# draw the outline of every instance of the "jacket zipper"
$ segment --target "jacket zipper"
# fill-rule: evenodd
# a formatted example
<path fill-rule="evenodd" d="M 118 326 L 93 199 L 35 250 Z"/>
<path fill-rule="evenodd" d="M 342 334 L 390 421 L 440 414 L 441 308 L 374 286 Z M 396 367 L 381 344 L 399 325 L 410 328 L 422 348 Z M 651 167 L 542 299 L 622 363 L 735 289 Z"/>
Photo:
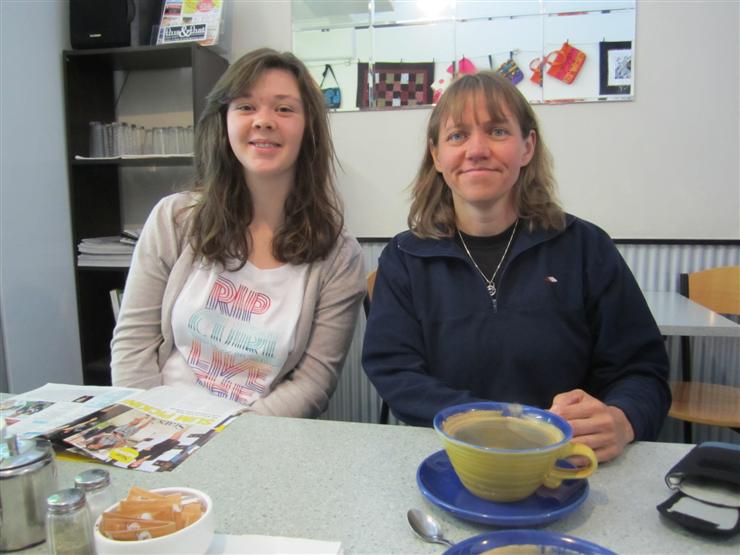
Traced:
<path fill-rule="evenodd" d="M 503 276 L 504 276 L 506 272 L 508 267 L 513 259 L 517 255 L 513 254 L 511 258 L 506 262 L 502 270 L 499 280 L 499 285 L 496 290 L 496 297 L 492 298 L 493 313 L 497 313 L 498 305 L 498 298 L 500 298 L 501 290 L 500 286 L 503 280 Z"/>

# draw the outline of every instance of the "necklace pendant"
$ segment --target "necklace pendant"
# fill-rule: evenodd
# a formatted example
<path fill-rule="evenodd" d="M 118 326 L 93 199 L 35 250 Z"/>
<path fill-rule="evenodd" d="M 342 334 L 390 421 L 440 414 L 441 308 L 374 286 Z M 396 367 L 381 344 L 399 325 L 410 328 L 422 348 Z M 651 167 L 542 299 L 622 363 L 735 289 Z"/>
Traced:
<path fill-rule="evenodd" d="M 494 283 L 490 283 L 486 286 L 489 296 L 492 298 L 494 298 L 496 294 L 496 287 Z"/>

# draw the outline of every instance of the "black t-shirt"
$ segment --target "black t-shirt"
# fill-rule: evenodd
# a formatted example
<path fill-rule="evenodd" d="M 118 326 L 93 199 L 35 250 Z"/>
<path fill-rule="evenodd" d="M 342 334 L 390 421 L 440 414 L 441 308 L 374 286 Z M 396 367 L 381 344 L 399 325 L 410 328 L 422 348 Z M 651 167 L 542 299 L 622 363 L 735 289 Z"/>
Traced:
<path fill-rule="evenodd" d="M 502 255 L 503 256 L 512 233 L 515 223 L 499 234 L 491 236 L 472 236 L 460 231 L 464 241 L 470 253 L 476 263 L 487 279 L 490 279 L 500 262 L 503 269 Z M 456 234 L 454 238 L 464 251 L 465 247 L 460 239 L 460 235 Z M 494 282 L 497 286 L 501 272 L 501 268 L 495 277 Z"/>

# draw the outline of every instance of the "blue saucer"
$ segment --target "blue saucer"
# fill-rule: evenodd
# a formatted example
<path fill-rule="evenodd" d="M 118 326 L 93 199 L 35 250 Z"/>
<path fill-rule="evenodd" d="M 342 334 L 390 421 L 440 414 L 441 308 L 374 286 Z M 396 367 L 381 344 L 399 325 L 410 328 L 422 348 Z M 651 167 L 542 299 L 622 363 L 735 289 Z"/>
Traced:
<path fill-rule="evenodd" d="M 598 545 L 575 537 L 553 532 L 538 530 L 503 530 L 478 535 L 456 544 L 443 555 L 477 555 L 496 548 L 517 545 L 533 545 L 554 548 L 545 552 L 559 554 L 561 549 L 569 555 L 573 554 L 596 555 L 616 555 L 615 553 Z"/>
<path fill-rule="evenodd" d="M 578 508 L 588 496 L 589 488 L 587 479 L 564 481 L 560 487 L 555 489 L 541 488 L 527 498 L 516 502 L 502 503 L 485 500 L 474 495 L 465 489 L 453 469 L 446 452 L 442 450 L 431 455 L 422 462 L 417 471 L 417 483 L 422 493 L 430 502 L 462 519 L 484 524 L 511 527 L 529 526 L 546 524 L 561 518 Z"/>

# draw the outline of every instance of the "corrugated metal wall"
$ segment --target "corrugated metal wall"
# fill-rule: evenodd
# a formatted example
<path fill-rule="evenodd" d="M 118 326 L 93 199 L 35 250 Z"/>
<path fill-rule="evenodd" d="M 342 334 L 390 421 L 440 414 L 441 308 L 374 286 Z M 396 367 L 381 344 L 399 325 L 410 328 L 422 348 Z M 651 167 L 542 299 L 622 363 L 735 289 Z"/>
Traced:
<path fill-rule="evenodd" d="M 740 245 L 677 245 L 619 244 L 618 248 L 629 265 L 642 289 L 656 291 L 678 291 L 680 274 L 718 266 L 740 265 Z M 363 313 L 359 319 L 353 340 L 338 388 L 323 419 L 365 422 L 378 422 L 381 401 L 362 370 L 361 361 L 362 338 L 365 330 L 365 318 Z M 692 338 L 692 367 L 696 378 L 703 381 L 740 386 L 740 338 Z M 728 430 L 705 426 L 695 426 L 694 441 L 726 441 L 740 443 L 740 434 Z M 678 378 L 680 374 L 680 340 L 675 337 L 669 337 L 666 342 L 670 357 L 672 377 Z M 384 245 L 379 243 L 363 243 L 363 253 L 368 271 L 376 268 L 377 260 Z M 681 441 L 681 424 L 669 418 L 659 439 L 666 441 Z"/>
<path fill-rule="evenodd" d="M 363 311 L 359 317 L 350 348 L 337 389 L 323 418 L 334 420 L 361 422 L 379 422 L 381 400 L 362 369 L 361 360 L 362 344 L 365 328 L 365 316 Z M 368 272 L 377 269 L 377 261 L 385 243 L 363 243 L 362 247 L 365 266 Z"/>

